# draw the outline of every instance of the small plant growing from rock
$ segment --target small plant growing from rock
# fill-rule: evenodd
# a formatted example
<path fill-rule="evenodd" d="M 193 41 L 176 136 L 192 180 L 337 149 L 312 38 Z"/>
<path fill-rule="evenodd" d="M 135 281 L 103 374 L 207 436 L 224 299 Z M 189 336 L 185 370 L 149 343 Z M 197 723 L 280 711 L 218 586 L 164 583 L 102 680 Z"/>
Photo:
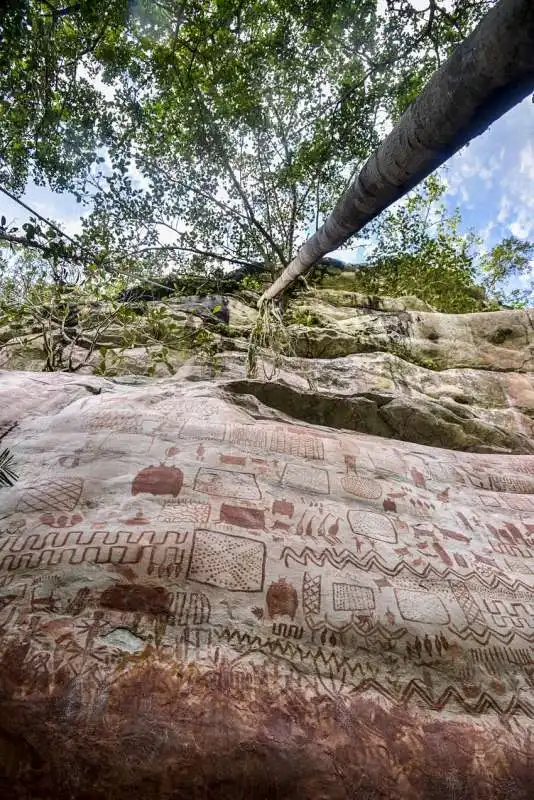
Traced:
<path fill-rule="evenodd" d="M 240 289 L 247 291 L 261 292 L 263 287 L 261 281 L 257 277 L 250 275 L 246 275 L 240 282 Z"/>
<path fill-rule="evenodd" d="M 318 315 L 309 309 L 305 308 L 295 308 L 288 313 L 288 320 L 290 324 L 301 325 L 307 327 L 321 327 L 324 325 Z"/>

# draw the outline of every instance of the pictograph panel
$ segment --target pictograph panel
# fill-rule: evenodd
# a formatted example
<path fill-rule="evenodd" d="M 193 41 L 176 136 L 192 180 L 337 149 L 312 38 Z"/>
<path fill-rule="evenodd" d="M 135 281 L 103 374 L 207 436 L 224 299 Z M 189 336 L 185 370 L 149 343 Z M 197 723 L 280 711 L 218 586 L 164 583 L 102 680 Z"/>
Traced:
<path fill-rule="evenodd" d="M 187 573 L 187 579 L 200 583 L 232 591 L 259 592 L 263 590 L 266 552 L 265 543 L 247 537 L 225 534 L 209 530 L 197 530 L 194 535 L 194 541 Z"/>
<path fill-rule="evenodd" d="M 431 623 L 445 625 L 449 623 L 450 619 L 449 613 L 446 608 L 440 597 L 430 592 L 424 591 L 395 589 L 395 593 L 400 613 L 404 620 L 422 623 Z"/>
<path fill-rule="evenodd" d="M 334 610 L 353 611 L 358 611 L 371 610 L 375 608 L 375 602 L 373 589 L 355 584 L 341 583 L 333 583 L 333 606 Z"/>
<path fill-rule="evenodd" d="M 398 538 L 396 530 L 391 520 L 387 515 L 358 509 L 350 509 L 347 513 L 347 518 L 352 531 L 356 535 L 363 536 L 380 541 L 387 542 L 396 543 Z"/>

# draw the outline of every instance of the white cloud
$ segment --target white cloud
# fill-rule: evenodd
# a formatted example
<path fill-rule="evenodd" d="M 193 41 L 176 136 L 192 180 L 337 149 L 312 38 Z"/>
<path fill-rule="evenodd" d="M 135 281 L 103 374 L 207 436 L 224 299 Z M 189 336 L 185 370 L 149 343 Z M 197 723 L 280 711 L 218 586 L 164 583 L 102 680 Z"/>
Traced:
<path fill-rule="evenodd" d="M 106 84 L 102 79 L 102 72 L 101 70 L 93 74 L 93 72 L 87 68 L 85 64 L 81 63 L 78 67 L 78 76 L 84 78 L 97 90 L 103 95 L 105 99 L 112 101 L 115 96 L 115 92 L 119 85 L 118 81 L 115 81 L 115 85 Z"/>
<path fill-rule="evenodd" d="M 355 264 L 362 263 L 367 257 L 375 242 L 363 239 L 361 244 L 356 244 L 349 248 L 341 248 L 328 254 L 328 257 L 339 259 L 349 264 Z"/>
<path fill-rule="evenodd" d="M 500 224 L 506 224 L 510 215 L 510 212 L 512 208 L 512 203 L 510 199 L 506 194 L 502 194 L 500 199 L 497 220 Z"/>
<path fill-rule="evenodd" d="M 505 227 L 507 232 L 519 238 L 534 238 L 534 192 L 530 181 L 524 183 L 520 180 L 502 180 L 501 185 L 502 194 L 499 214 L 497 220 Z"/>
<path fill-rule="evenodd" d="M 450 159 L 446 168 L 448 187 L 447 193 L 454 203 L 458 202 L 462 215 L 463 229 L 474 228 L 482 239 L 484 249 L 488 251 L 505 237 L 513 235 L 521 239 L 534 240 L 534 148 L 532 143 L 534 130 L 534 108 L 528 97 L 490 126 L 490 128 Z M 534 277 L 534 273 L 516 277 L 510 281 L 508 289 L 527 288 Z M 471 209 L 464 201 L 466 191 L 473 205 Z M 530 268 L 534 271 L 534 260 Z"/>
<path fill-rule="evenodd" d="M 534 148 L 531 142 L 528 142 L 524 148 L 520 151 L 520 173 L 525 176 L 530 180 L 534 181 Z"/>
<path fill-rule="evenodd" d="M 507 163 L 502 172 L 499 188 L 501 194 L 498 221 L 505 225 L 509 233 L 520 238 L 534 238 L 534 148 L 531 141 L 533 126 L 533 106 L 528 98 L 503 118 L 503 133 L 504 144 L 507 150 Z"/>
<path fill-rule="evenodd" d="M 492 235 L 496 227 L 496 223 L 494 221 L 490 220 L 486 226 L 479 232 L 479 234 L 482 240 L 482 246 L 484 250 L 490 250 L 491 246 Z"/>
<path fill-rule="evenodd" d="M 173 230 L 163 225 L 157 225 L 159 245 L 174 245 L 177 243 L 179 232 L 187 232 L 187 226 L 183 225 L 178 225 L 177 230 Z"/>
<path fill-rule="evenodd" d="M 529 263 L 529 269 L 520 274 L 516 276 L 516 280 L 522 289 L 528 287 L 526 286 L 531 286 L 534 279 L 534 258 Z"/>
<path fill-rule="evenodd" d="M 462 203 L 466 203 L 466 205 L 469 201 L 469 193 L 465 185 L 462 184 L 459 188 L 460 199 Z"/>
<path fill-rule="evenodd" d="M 64 232 L 68 235 L 72 237 L 82 233 L 82 217 L 74 219 L 70 219 L 62 222 L 61 227 Z"/>
<path fill-rule="evenodd" d="M 469 147 L 464 149 L 451 159 L 445 171 L 447 187 L 446 194 L 452 197 L 459 196 L 460 201 L 464 203 L 469 202 L 471 185 L 476 181 L 482 181 L 487 189 L 492 189 L 495 180 L 502 168 L 502 154 L 493 154 L 487 159 L 478 154 L 476 148 Z"/>
<path fill-rule="evenodd" d="M 509 225 L 510 232 L 515 236 L 519 238 L 526 238 L 530 235 L 531 225 L 526 225 L 522 219 L 519 217 Z"/>
<path fill-rule="evenodd" d="M 47 187 L 36 186 L 33 182 L 29 182 L 22 200 L 33 210 L 46 219 L 58 223 L 68 234 L 72 231 L 77 232 L 80 224 L 81 208 L 70 193 L 58 194 Z M 9 223 L 20 227 L 25 222 L 32 216 L 31 212 L 7 197 L 3 197 L 0 206 L 1 213 L 7 217 Z"/>

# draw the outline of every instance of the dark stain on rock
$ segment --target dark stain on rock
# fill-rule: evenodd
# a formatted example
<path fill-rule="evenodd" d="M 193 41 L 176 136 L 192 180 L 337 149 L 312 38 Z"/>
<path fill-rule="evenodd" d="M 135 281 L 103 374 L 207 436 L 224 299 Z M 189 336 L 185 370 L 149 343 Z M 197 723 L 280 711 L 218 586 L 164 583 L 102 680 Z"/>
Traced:
<path fill-rule="evenodd" d="M 521 432 L 505 429 L 461 405 L 455 405 L 452 409 L 443 402 L 421 397 L 417 400 L 404 396 L 402 392 L 396 394 L 385 390 L 365 391 L 348 396 L 339 394 L 326 394 L 301 390 L 278 383 L 256 380 L 240 380 L 226 382 L 224 390 L 232 393 L 235 398 L 252 395 L 265 405 L 299 420 L 317 425 L 369 434 L 389 439 L 394 439 L 455 450 L 487 453 L 508 451 L 517 454 L 532 454 L 534 449 L 531 439 Z"/>
<path fill-rule="evenodd" d="M 115 610 L 160 616 L 161 615 L 167 616 L 170 611 L 171 595 L 162 586 L 145 586 L 134 584 L 115 584 L 104 591 L 100 597 L 100 606 Z"/>
<path fill-rule="evenodd" d="M 494 344 L 497 345 L 503 344 L 507 338 L 512 337 L 514 333 L 513 329 L 509 328 L 499 328 L 488 337 L 489 341 Z"/>
<path fill-rule="evenodd" d="M 69 706 L 73 683 L 58 688 L 53 680 L 36 695 L 22 692 L 19 686 L 3 692 L 0 708 L 0 790 L 8 800 L 74 800 L 131 800 L 134 796 L 156 800 L 244 800 L 251 797 L 272 800 L 374 798 L 384 800 L 437 800 L 454 796 L 455 800 L 529 800 L 534 777 L 533 748 L 527 724 L 486 719 L 487 731 L 479 721 L 428 720 L 402 706 L 387 706 L 357 695 L 343 701 L 323 696 L 320 702 L 310 702 L 310 695 L 295 685 L 280 686 L 265 665 L 253 664 L 241 671 L 222 659 L 206 674 L 146 660 L 114 676 L 107 686 L 105 711 L 97 715 L 64 715 L 57 710 Z"/>

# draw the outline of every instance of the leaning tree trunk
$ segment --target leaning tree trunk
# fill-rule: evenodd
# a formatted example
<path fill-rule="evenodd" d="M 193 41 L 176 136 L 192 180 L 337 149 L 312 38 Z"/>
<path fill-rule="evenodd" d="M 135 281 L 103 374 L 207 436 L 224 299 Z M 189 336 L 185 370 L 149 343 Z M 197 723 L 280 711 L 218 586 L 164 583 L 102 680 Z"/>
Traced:
<path fill-rule="evenodd" d="M 355 180 L 341 197 L 321 228 L 303 244 L 296 257 L 260 299 L 260 304 L 279 295 L 299 276 L 307 272 L 321 257 L 337 248 L 386 208 L 416 185 L 469 141 L 482 133 L 497 119 L 534 89 L 534 0 L 500 0 L 433 76 L 419 97 L 412 103 L 388 136 L 368 160 Z"/>

